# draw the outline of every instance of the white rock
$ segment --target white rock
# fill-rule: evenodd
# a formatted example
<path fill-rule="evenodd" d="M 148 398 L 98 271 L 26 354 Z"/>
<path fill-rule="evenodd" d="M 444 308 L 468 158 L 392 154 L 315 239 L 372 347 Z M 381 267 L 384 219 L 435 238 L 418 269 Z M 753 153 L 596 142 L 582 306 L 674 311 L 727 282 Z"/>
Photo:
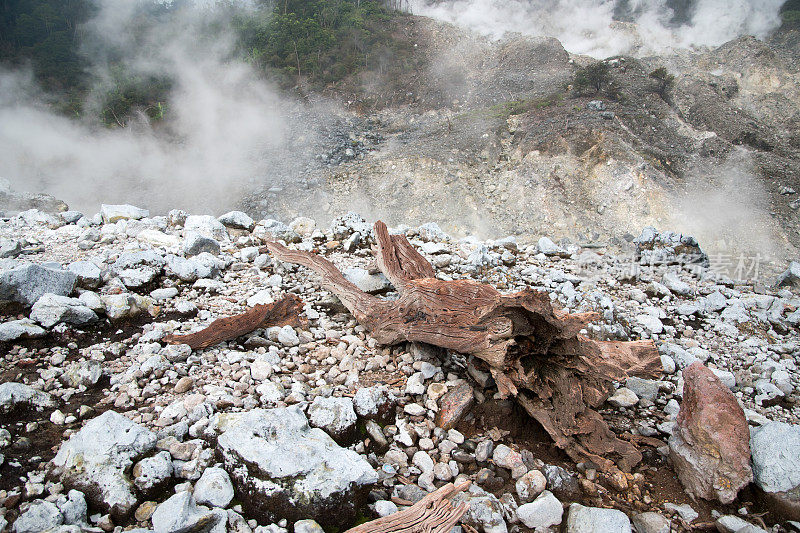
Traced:
<path fill-rule="evenodd" d="M 648 314 L 640 314 L 635 317 L 637 322 L 645 328 L 649 332 L 653 334 L 659 334 L 663 332 L 663 324 L 659 318 L 655 316 Z"/>
<path fill-rule="evenodd" d="M 137 488 L 146 494 L 154 489 L 160 488 L 173 474 L 173 467 L 171 455 L 168 451 L 162 451 L 152 457 L 143 459 L 135 465 L 132 472 L 134 476 L 134 483 Z"/>
<path fill-rule="evenodd" d="M 267 379 L 271 376 L 273 371 L 272 366 L 269 362 L 262 360 L 256 360 L 251 363 L 250 368 L 250 373 L 252 378 L 257 381 L 263 381 Z"/>
<path fill-rule="evenodd" d="M 283 345 L 288 347 L 297 346 L 299 343 L 299 338 L 297 334 L 294 329 L 290 325 L 286 325 L 281 327 L 278 335 L 278 341 Z"/>
<path fill-rule="evenodd" d="M 522 502 L 530 502 L 545 490 L 547 483 L 546 478 L 542 472 L 534 469 L 528 472 L 517 480 L 515 486 L 517 494 Z"/>
<path fill-rule="evenodd" d="M 617 407 L 631 407 L 637 403 L 638 403 L 639 399 L 633 391 L 625 387 L 621 387 L 615 391 L 615 392 L 607 401 L 611 404 Z"/>
<path fill-rule="evenodd" d="M 215 507 L 226 508 L 234 496 L 234 489 L 229 476 L 226 471 L 221 468 L 215 467 L 211 467 L 206 469 L 195 485 L 194 494 L 196 501 L 201 504 L 205 504 Z"/>
<path fill-rule="evenodd" d="M 298 234 L 302 236 L 307 236 L 311 235 L 316 227 L 316 223 L 313 219 L 305 217 L 299 217 L 290 222 L 289 227 Z"/>
<path fill-rule="evenodd" d="M 392 289 L 392 285 L 382 273 L 374 274 L 370 274 L 367 270 L 360 268 L 346 268 L 343 273 L 346 279 L 354 284 L 360 289 L 365 292 L 373 294 Z"/>
<path fill-rule="evenodd" d="M 524 464 L 520 453 L 513 450 L 504 444 L 499 444 L 494 450 L 492 458 L 495 464 L 504 468 L 511 469 L 512 477 L 516 479 L 521 477 L 527 472 L 527 468 Z"/>
<path fill-rule="evenodd" d="M 212 216 L 208 215 L 191 215 L 186 218 L 184 225 L 184 234 L 187 235 L 192 232 L 220 241 L 226 241 L 230 240 L 227 230 L 221 222 Z"/>
<path fill-rule="evenodd" d="M 34 304 L 31 310 L 30 318 L 45 327 L 50 328 L 57 324 L 62 322 L 79 326 L 89 324 L 97 321 L 98 317 L 95 312 L 88 307 L 80 299 L 48 293 L 46 293 Z"/>
<path fill-rule="evenodd" d="M 255 225 L 255 223 L 253 219 L 245 213 L 238 211 L 232 211 L 220 216 L 217 220 L 225 226 L 239 229 L 252 230 Z"/>
<path fill-rule="evenodd" d="M 85 492 L 92 497 L 95 506 L 115 516 L 124 516 L 132 511 L 137 502 L 132 483 L 126 472 L 136 459 L 153 449 L 157 439 L 155 434 L 113 411 L 108 411 L 91 420 L 80 430 L 63 443 L 53 461 L 54 465 L 60 469 L 61 480 L 66 484 L 86 488 Z"/>
<path fill-rule="evenodd" d="M 432 472 L 434 468 L 434 462 L 431 458 L 426 452 L 422 451 L 417 451 L 414 455 L 412 459 L 412 463 L 420 469 L 423 473 L 428 472 Z"/>
<path fill-rule="evenodd" d="M 532 502 L 522 505 L 517 508 L 517 515 L 524 525 L 537 531 L 545 531 L 552 526 L 558 525 L 562 522 L 563 509 L 560 501 L 549 491 L 545 491 Z"/>
<path fill-rule="evenodd" d="M 394 502 L 387 500 L 380 500 L 375 502 L 375 510 L 379 517 L 385 517 L 398 512 L 398 507 Z"/>
<path fill-rule="evenodd" d="M 206 507 L 197 506 L 191 493 L 187 491 L 181 491 L 171 497 L 157 507 L 151 518 L 153 525 L 154 533 L 187 533 L 195 531 L 208 531 L 220 520 L 219 516 L 211 512 Z"/>
<path fill-rule="evenodd" d="M 30 506 L 14 523 L 12 531 L 15 533 L 40 533 L 55 528 L 63 523 L 63 517 L 57 506 L 50 502 L 42 500 L 36 500 Z"/>
<path fill-rule="evenodd" d="M 29 338 L 39 338 L 44 336 L 47 332 L 33 321 L 27 318 L 16 320 L 0 323 L 0 342 L 6 342 Z"/>
<path fill-rule="evenodd" d="M 180 244 L 181 240 L 179 236 L 165 233 L 155 229 L 149 228 L 143 230 L 137 234 L 136 239 L 141 242 L 145 242 L 159 247 L 168 248 L 177 246 Z"/>
<path fill-rule="evenodd" d="M 23 405 L 41 411 L 47 408 L 55 406 L 55 401 L 49 394 L 32 388 L 25 384 L 13 382 L 0 383 L 0 411 L 8 411 L 18 406 Z"/>
<path fill-rule="evenodd" d="M 161 301 L 173 298 L 177 296 L 179 292 L 177 288 L 173 287 L 163 288 L 156 289 L 150 292 L 150 296 L 156 301 Z"/>
<path fill-rule="evenodd" d="M 390 410 L 395 401 L 394 395 L 384 387 L 379 386 L 358 389 L 353 398 L 354 407 L 358 416 L 371 419 L 376 418 L 380 418 L 383 414 L 387 414 Z"/>
<path fill-rule="evenodd" d="M 688 297 L 694 295 L 694 290 L 686 282 L 682 281 L 678 275 L 674 272 L 666 272 L 662 278 L 662 284 L 672 291 L 673 293 Z"/>
<path fill-rule="evenodd" d="M 323 529 L 315 520 L 307 519 L 299 520 L 294 523 L 294 533 L 324 533 Z"/>
<path fill-rule="evenodd" d="M 114 223 L 120 220 L 126 220 L 130 219 L 137 220 L 149 217 L 149 211 L 127 204 L 115 205 L 101 204 L 101 213 L 104 224 Z"/>
<path fill-rule="evenodd" d="M 322 519 L 354 517 L 352 510 L 363 503 L 364 489 L 378 480 L 377 474 L 365 459 L 353 451 L 341 448 L 323 430 L 309 427 L 306 417 L 297 405 L 287 408 L 255 409 L 242 413 L 227 414 L 220 418 L 219 429 L 224 432 L 218 438 L 218 449 L 222 455 L 225 469 L 231 476 L 234 484 L 251 488 L 243 493 L 244 500 L 251 498 L 260 506 L 267 507 L 273 502 L 281 507 L 283 514 L 289 508 L 296 515 Z"/>
<path fill-rule="evenodd" d="M 264 289 L 260 291 L 249 297 L 248 296 L 247 303 L 248 307 L 253 307 L 257 305 L 264 304 L 270 304 L 274 303 L 274 300 L 269 289 Z"/>
<path fill-rule="evenodd" d="M 326 397 L 317 396 L 308 409 L 308 417 L 311 426 L 322 429 L 335 439 L 339 439 L 347 437 L 353 430 L 357 421 L 352 399 L 345 397 L 338 398 L 334 397 Z"/>
<path fill-rule="evenodd" d="M 586 507 L 577 503 L 570 504 L 566 533 L 631 533 L 631 526 L 629 518 L 621 511 L 613 509 L 609 509 Z"/>
<path fill-rule="evenodd" d="M 97 288 L 101 283 L 101 278 L 102 270 L 98 265 L 91 261 L 76 261 L 67 265 L 67 269 L 72 272 L 77 276 L 77 282 L 80 287 L 89 288 Z"/>
<path fill-rule="evenodd" d="M 500 501 L 493 495 L 473 484 L 467 491 L 460 493 L 453 498 L 454 505 L 465 501 L 469 504 L 469 508 L 462 518 L 462 522 L 477 528 L 481 529 L 486 533 L 507 533 L 508 529 L 504 517 L 504 508 Z"/>
<path fill-rule="evenodd" d="M 426 409 L 420 405 L 415 403 L 409 403 L 404 406 L 404 412 L 412 416 L 422 416 L 426 413 Z"/>

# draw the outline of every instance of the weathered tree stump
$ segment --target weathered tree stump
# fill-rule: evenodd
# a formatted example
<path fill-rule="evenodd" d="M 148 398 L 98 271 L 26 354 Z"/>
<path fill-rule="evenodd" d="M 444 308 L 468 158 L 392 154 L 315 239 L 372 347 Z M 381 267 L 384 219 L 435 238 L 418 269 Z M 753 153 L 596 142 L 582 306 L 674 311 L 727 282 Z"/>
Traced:
<path fill-rule="evenodd" d="M 629 470 L 643 458 L 633 443 L 618 439 L 596 410 L 614 390 L 613 383 L 631 376 L 655 377 L 660 368 L 660 357 L 652 341 L 617 342 L 592 340 L 578 333 L 588 322 L 597 318 L 597 313 L 570 314 L 554 309 L 547 293 L 530 289 L 503 295 L 493 287 L 470 280 L 443 281 L 436 279 L 433 267 L 402 235 L 390 235 L 384 223 L 375 223 L 377 245 L 373 251 L 377 266 L 401 294 L 398 300 L 390 301 L 363 292 L 345 278 L 331 262 L 316 254 L 288 249 L 277 242 L 268 242 L 265 247 L 278 259 L 307 267 L 321 276 L 321 286 L 339 297 L 342 303 L 380 344 L 392 345 L 407 341 L 423 342 L 477 357 L 487 365 L 503 398 L 513 396 L 526 411 L 541 424 L 559 446 L 577 462 L 591 462 L 603 471 Z"/>
<path fill-rule="evenodd" d="M 346 531 L 345 533 L 394 533 L 398 532 L 411 533 L 449 533 L 468 509 L 468 503 L 462 503 L 457 506 L 453 506 L 449 499 L 467 488 L 471 484 L 467 482 L 457 487 L 450 483 L 427 495 L 414 505 L 391 515 L 368 522 Z"/>

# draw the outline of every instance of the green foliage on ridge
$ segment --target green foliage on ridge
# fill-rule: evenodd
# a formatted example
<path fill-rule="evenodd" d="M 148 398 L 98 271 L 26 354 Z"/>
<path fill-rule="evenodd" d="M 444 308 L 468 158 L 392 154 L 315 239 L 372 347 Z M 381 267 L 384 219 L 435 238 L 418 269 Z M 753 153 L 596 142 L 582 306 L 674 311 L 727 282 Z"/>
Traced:
<path fill-rule="evenodd" d="M 234 18 L 234 26 L 239 36 L 242 50 L 246 57 L 261 68 L 277 70 L 287 82 L 307 80 L 313 84 L 324 84 L 338 81 L 349 75 L 375 66 L 381 55 L 381 48 L 392 44 L 389 23 L 398 13 L 373 0 L 280 0 L 272 3 L 272 9 L 264 9 L 254 14 L 239 15 Z"/>

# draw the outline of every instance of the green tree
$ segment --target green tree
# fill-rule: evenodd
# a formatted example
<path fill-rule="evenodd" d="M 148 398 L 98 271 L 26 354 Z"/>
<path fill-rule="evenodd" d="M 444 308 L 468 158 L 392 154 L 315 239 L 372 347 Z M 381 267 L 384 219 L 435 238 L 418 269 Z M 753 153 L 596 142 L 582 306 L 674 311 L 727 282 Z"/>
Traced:
<path fill-rule="evenodd" d="M 662 99 L 667 100 L 670 92 L 673 88 L 675 83 L 675 76 L 669 73 L 664 66 L 658 68 L 649 74 L 649 78 L 655 80 L 655 91 Z"/>
<path fill-rule="evenodd" d="M 576 72 L 573 81 L 573 88 L 579 94 L 596 94 L 611 84 L 611 76 L 609 66 L 604 62 L 598 61 L 580 69 Z"/>

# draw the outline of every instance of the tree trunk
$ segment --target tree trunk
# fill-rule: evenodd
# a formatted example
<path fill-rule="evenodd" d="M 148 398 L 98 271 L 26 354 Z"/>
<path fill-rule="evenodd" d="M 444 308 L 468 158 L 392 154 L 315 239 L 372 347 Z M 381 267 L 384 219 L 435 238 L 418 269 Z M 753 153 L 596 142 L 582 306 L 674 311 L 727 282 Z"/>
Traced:
<path fill-rule="evenodd" d="M 591 462 L 603 471 L 629 470 L 641 460 L 641 454 L 632 443 L 618 439 L 596 410 L 614 390 L 613 381 L 622 381 L 631 375 L 655 377 L 660 368 L 660 357 L 652 341 L 618 342 L 593 340 L 579 334 L 588 322 L 599 318 L 596 313 L 570 314 L 554 309 L 546 292 L 529 289 L 509 294 L 501 294 L 494 287 L 469 280 L 444 281 L 436 279 L 433 267 L 402 235 L 390 235 L 384 223 L 375 223 L 377 245 L 373 251 L 377 266 L 401 294 L 397 300 L 389 301 L 365 293 L 350 282 L 326 259 L 313 253 L 291 250 L 276 242 L 267 242 L 266 247 L 277 259 L 309 268 L 321 276 L 321 286 L 339 297 L 343 304 L 380 344 L 392 345 L 407 341 L 423 342 L 477 357 L 487 365 L 502 397 L 514 396 L 520 404 L 576 462 Z"/>

